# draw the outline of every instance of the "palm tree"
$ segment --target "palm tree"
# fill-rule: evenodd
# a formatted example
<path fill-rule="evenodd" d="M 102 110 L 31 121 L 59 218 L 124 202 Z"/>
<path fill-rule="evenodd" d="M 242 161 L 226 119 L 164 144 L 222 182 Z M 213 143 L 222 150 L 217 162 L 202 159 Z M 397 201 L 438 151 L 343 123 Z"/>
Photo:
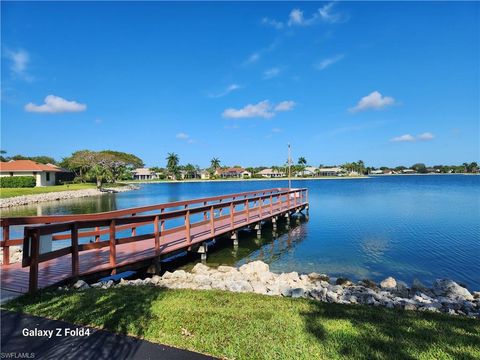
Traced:
<path fill-rule="evenodd" d="M 218 170 L 216 169 L 220 168 L 220 160 L 217 158 L 215 157 L 211 159 L 211 168 L 214 170 Z"/>
<path fill-rule="evenodd" d="M 307 161 L 305 157 L 299 157 L 298 162 L 299 165 L 305 166 L 307 165 Z"/>
<path fill-rule="evenodd" d="M 179 160 L 179 156 L 175 153 L 168 153 L 166 160 L 167 160 L 167 168 L 168 174 L 174 177 L 174 179 L 177 179 Z"/>
<path fill-rule="evenodd" d="M 358 170 L 359 174 L 363 175 L 365 172 L 365 165 L 363 161 L 361 160 L 359 160 L 357 164 L 358 164 Z"/>

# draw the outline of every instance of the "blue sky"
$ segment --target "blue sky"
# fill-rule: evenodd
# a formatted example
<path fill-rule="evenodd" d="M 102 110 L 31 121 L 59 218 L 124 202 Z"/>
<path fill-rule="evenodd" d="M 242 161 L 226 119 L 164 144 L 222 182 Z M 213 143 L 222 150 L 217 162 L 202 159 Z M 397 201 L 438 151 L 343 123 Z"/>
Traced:
<path fill-rule="evenodd" d="M 293 157 L 305 156 L 311 165 L 336 164 L 362 159 L 368 165 L 452 164 L 479 160 L 479 9 L 480 3 L 362 2 L 162 3 L 158 2 L 46 3 L 2 2 L 2 84 L 1 147 L 10 154 L 50 155 L 60 159 L 79 149 L 111 149 L 135 153 L 149 166 L 164 165 L 167 152 L 178 152 L 181 161 L 207 166 L 212 157 L 219 157 L 224 165 L 268 165 L 284 163 L 287 155 L 287 142 L 292 144 Z"/>

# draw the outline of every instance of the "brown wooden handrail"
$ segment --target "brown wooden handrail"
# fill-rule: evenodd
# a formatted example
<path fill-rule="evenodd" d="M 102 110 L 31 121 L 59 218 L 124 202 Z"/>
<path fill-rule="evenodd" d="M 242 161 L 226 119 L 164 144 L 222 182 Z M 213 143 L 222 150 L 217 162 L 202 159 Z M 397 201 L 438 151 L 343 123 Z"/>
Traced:
<path fill-rule="evenodd" d="M 126 216 L 134 216 L 139 213 L 148 212 L 158 210 L 162 212 L 168 209 L 183 206 L 187 209 L 192 206 L 200 203 L 204 205 L 210 202 L 220 201 L 243 196 L 245 198 L 255 196 L 258 194 L 267 192 L 272 194 L 288 190 L 284 188 L 272 188 L 267 190 L 257 191 L 253 191 L 231 194 L 188 200 L 179 201 L 154 205 L 90 214 L 57 215 L 43 216 L 9 217 L 0 219 L 0 225 L 3 229 L 3 238 L 0 242 L 0 246 L 3 250 L 3 264 L 9 264 L 9 246 L 22 245 L 23 239 L 10 239 L 10 226 L 42 224 L 49 223 L 51 224 L 71 221 L 99 219 L 108 219 Z M 100 241 L 100 235 L 109 234 L 109 229 L 96 229 L 95 231 L 83 232 L 79 232 L 78 237 L 80 238 L 94 236 L 96 241 Z M 132 229 L 132 236 L 136 233 L 136 224 L 118 230 Z M 65 240 L 70 237 L 67 235 L 58 235 L 52 240 Z"/>

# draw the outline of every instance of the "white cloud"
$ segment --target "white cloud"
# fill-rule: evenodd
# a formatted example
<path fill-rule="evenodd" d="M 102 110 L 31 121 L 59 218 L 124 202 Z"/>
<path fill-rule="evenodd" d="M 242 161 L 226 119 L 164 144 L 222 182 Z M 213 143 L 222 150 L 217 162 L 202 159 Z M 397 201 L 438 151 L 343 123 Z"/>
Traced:
<path fill-rule="evenodd" d="M 402 136 L 395 137 L 390 140 L 393 142 L 411 142 L 415 141 L 415 139 L 412 135 L 408 134 L 404 134 L 406 135 L 400 135 Z"/>
<path fill-rule="evenodd" d="M 225 118 L 235 119 L 246 118 L 263 118 L 267 119 L 271 118 L 276 115 L 277 112 L 287 111 L 293 109 L 295 102 L 291 101 L 283 101 L 274 106 L 273 107 L 267 99 L 256 104 L 249 104 L 244 107 L 240 109 L 229 108 L 225 110 L 221 115 Z"/>
<path fill-rule="evenodd" d="M 195 142 L 195 140 L 190 137 L 191 136 L 183 132 L 181 132 L 176 134 L 176 138 L 180 140 L 185 141 L 190 144 L 196 143 Z"/>
<path fill-rule="evenodd" d="M 432 133 L 428 132 L 426 132 L 416 136 L 416 137 L 409 134 L 407 134 L 400 136 L 392 138 L 390 141 L 395 142 L 406 142 L 423 141 L 427 141 L 431 140 L 435 137 Z"/>
<path fill-rule="evenodd" d="M 433 134 L 429 132 L 426 132 L 418 136 L 419 141 L 420 140 L 427 141 L 431 140 L 435 137 L 434 134 Z"/>
<path fill-rule="evenodd" d="M 302 11 L 298 9 L 294 9 L 290 12 L 289 17 L 288 24 L 289 26 L 296 25 L 304 25 L 305 21 L 303 14 L 303 11 Z"/>
<path fill-rule="evenodd" d="M 283 22 L 273 19 L 266 17 L 264 17 L 261 22 L 265 25 L 268 26 L 272 27 L 278 30 L 280 30 L 284 28 L 284 26 Z"/>
<path fill-rule="evenodd" d="M 23 78 L 25 80 L 29 81 L 33 79 L 27 72 L 27 67 L 30 61 L 30 56 L 28 52 L 21 49 L 16 51 L 10 50 L 6 50 L 5 55 L 11 62 L 10 69 L 12 73 L 16 76 Z"/>
<path fill-rule="evenodd" d="M 289 27 L 296 26 L 309 26 L 319 22 L 335 23 L 345 21 L 349 18 L 340 13 L 334 13 L 333 9 L 335 5 L 335 2 L 330 2 L 322 7 L 310 17 L 306 18 L 303 11 L 299 9 L 294 9 L 290 12 L 288 21 L 287 23 Z"/>
<path fill-rule="evenodd" d="M 319 62 L 316 66 L 317 69 L 319 70 L 323 70 L 341 60 L 345 57 L 344 56 L 343 54 L 339 54 L 329 58 L 326 58 Z"/>
<path fill-rule="evenodd" d="M 318 11 L 319 14 L 321 19 L 326 22 L 333 23 L 339 22 L 342 18 L 342 16 L 338 13 L 333 13 L 332 10 L 335 4 L 336 3 L 332 2 L 325 5 L 321 8 Z"/>
<path fill-rule="evenodd" d="M 243 62 L 243 66 L 245 66 L 258 62 L 264 54 L 268 53 L 274 50 L 280 41 L 277 39 L 274 41 L 268 46 L 257 51 L 253 53 Z"/>
<path fill-rule="evenodd" d="M 281 73 L 281 69 L 279 67 L 275 67 L 264 71 L 264 79 L 269 79 L 273 78 L 277 76 Z"/>
<path fill-rule="evenodd" d="M 213 98 L 217 98 L 225 96 L 232 92 L 241 88 L 241 86 L 237 84 L 232 84 L 228 86 L 225 89 L 218 93 L 213 93 L 208 95 L 208 97 Z"/>
<path fill-rule="evenodd" d="M 257 62 L 260 58 L 260 54 L 257 52 L 253 53 L 247 58 L 247 59 L 244 64 L 251 64 Z"/>
<path fill-rule="evenodd" d="M 53 95 L 49 95 L 44 99 L 44 104 L 40 105 L 36 105 L 32 103 L 25 104 L 25 110 L 29 112 L 46 113 L 52 113 L 75 112 L 80 112 L 85 111 L 87 107 L 85 104 L 81 104 L 75 101 L 69 101 L 60 97 Z"/>
<path fill-rule="evenodd" d="M 379 91 L 374 91 L 361 99 L 356 106 L 348 110 L 352 112 L 357 112 L 366 110 L 371 109 L 377 110 L 394 104 L 395 102 L 394 98 L 382 95 Z"/>
<path fill-rule="evenodd" d="M 276 105 L 274 109 L 276 112 L 289 111 L 293 109 L 295 107 L 296 103 L 293 101 L 282 101 Z"/>

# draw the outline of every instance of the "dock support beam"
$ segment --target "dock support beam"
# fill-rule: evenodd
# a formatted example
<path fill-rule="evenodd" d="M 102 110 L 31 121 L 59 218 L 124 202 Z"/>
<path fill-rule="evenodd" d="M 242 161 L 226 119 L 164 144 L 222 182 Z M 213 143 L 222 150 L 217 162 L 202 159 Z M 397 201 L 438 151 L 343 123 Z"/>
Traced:
<path fill-rule="evenodd" d="M 207 242 L 203 242 L 199 247 L 197 251 L 200 255 L 201 253 L 201 261 L 203 262 L 207 260 L 208 245 Z"/>
<path fill-rule="evenodd" d="M 234 247 L 238 247 L 239 243 L 238 235 L 238 231 L 232 231 L 231 238 L 233 241 L 233 245 Z"/>
<path fill-rule="evenodd" d="M 255 230 L 257 230 L 257 237 L 260 237 L 261 235 L 261 230 L 262 226 L 261 222 L 258 222 L 255 226 Z"/>

